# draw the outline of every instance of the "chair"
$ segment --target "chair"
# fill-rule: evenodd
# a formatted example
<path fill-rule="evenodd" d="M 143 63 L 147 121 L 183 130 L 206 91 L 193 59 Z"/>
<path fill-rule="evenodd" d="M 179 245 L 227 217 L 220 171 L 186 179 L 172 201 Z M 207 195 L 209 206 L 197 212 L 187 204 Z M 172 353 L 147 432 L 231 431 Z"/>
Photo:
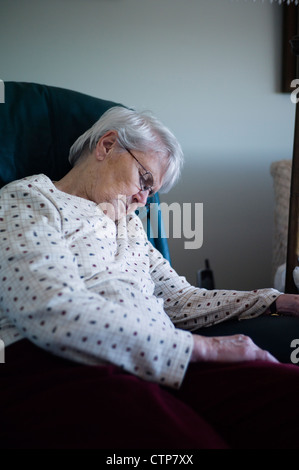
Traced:
<path fill-rule="evenodd" d="M 0 187 L 12 181 L 29 175 L 43 173 L 53 180 L 58 180 L 70 170 L 68 159 L 69 148 L 81 133 L 82 135 L 107 109 L 120 104 L 112 101 L 104 100 L 81 93 L 61 88 L 33 83 L 15 82 L 5 82 L 5 102 L 0 104 Z M 147 212 L 147 220 L 146 224 L 150 241 L 161 252 L 164 257 L 170 261 L 170 257 L 167 240 L 164 236 L 162 221 L 159 206 L 159 196 L 157 193 L 154 197 L 150 198 L 151 210 Z M 151 216 L 158 220 L 158 233 L 151 236 L 149 229 Z"/>
<path fill-rule="evenodd" d="M 119 104 L 114 102 L 92 97 L 78 92 L 51 86 L 32 83 L 5 82 L 5 103 L 0 104 L 0 187 L 14 180 L 33 174 L 43 173 L 54 180 L 60 179 L 70 168 L 67 156 L 72 143 L 102 115 L 109 108 Z M 294 323 L 294 319 L 279 317 L 273 322 L 270 317 L 260 317 L 247 322 L 232 321 L 199 330 L 199 334 L 212 336 L 241 333 L 248 334 L 260 346 L 271 351 L 284 362 L 290 362 L 290 342 L 297 328 L 298 323 Z M 170 257 L 167 239 L 164 235 L 164 230 L 161 213 L 159 207 L 159 196 L 155 195 L 151 200 L 151 210 L 147 212 L 147 233 L 150 240 L 166 259 L 170 261 Z M 152 237 L 149 227 L 154 216 L 157 229 Z M 280 334 L 281 330 L 277 325 L 284 329 L 284 336 Z"/>

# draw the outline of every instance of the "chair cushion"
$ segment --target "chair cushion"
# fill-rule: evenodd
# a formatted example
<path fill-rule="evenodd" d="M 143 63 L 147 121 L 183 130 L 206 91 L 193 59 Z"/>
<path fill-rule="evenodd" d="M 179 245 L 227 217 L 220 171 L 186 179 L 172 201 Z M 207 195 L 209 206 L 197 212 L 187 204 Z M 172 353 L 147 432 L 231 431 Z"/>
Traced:
<path fill-rule="evenodd" d="M 59 179 L 70 169 L 68 158 L 69 149 L 78 136 L 85 132 L 108 108 L 121 104 L 96 98 L 74 91 L 40 84 L 16 82 L 5 82 L 5 103 L 0 104 L 0 187 L 11 181 L 33 174 L 44 173 L 52 179 Z"/>
<path fill-rule="evenodd" d="M 68 159 L 69 150 L 74 141 L 96 122 L 105 111 L 114 106 L 123 106 L 122 104 L 97 98 L 78 92 L 62 88 L 33 83 L 21 82 L 5 82 L 5 103 L 0 103 L 0 187 L 12 181 L 34 174 L 44 173 L 53 180 L 58 180 L 70 170 Z M 170 261 L 170 257 L 167 239 L 161 233 L 157 236 L 150 236 L 148 231 L 149 239 L 158 250 Z M 148 201 L 155 204 L 152 209 L 159 212 L 159 195 L 157 194 Z M 163 224 L 161 219 L 158 226 L 163 233 Z"/>

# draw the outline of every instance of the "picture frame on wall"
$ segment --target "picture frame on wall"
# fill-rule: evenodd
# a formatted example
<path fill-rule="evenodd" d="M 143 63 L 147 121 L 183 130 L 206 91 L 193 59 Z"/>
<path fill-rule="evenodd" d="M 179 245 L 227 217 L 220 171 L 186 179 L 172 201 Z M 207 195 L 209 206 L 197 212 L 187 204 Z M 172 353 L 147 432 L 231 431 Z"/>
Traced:
<path fill-rule="evenodd" d="M 294 91 L 293 86 L 292 88 L 291 83 L 297 76 L 296 57 L 293 53 L 290 43 L 290 40 L 295 36 L 299 34 L 299 6 L 295 4 L 291 4 L 287 5 L 283 5 L 283 20 L 282 43 L 282 69 L 281 92 L 288 93 Z"/>

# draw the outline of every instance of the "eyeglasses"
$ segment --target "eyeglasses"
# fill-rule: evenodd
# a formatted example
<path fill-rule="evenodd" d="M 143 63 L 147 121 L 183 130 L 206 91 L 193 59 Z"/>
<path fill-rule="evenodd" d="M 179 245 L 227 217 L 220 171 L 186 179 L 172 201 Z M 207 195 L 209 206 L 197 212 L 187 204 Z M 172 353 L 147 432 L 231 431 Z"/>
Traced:
<path fill-rule="evenodd" d="M 141 191 L 149 191 L 149 196 L 153 196 L 154 193 L 153 190 L 154 181 L 153 176 L 151 172 L 145 169 L 145 168 L 139 161 L 132 153 L 128 148 L 124 147 L 127 152 L 133 157 L 142 168 L 142 169 L 146 172 L 142 174 L 139 170 L 140 185 Z"/>

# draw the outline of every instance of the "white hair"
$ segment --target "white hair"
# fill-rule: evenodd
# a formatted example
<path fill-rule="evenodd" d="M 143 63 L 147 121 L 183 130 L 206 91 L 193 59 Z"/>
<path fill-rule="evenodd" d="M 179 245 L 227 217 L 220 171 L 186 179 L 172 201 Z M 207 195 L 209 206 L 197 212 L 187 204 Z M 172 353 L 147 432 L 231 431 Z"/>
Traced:
<path fill-rule="evenodd" d="M 168 192 L 178 179 L 180 175 L 183 164 L 183 153 L 180 145 L 173 133 L 149 112 L 139 112 L 119 106 L 115 106 L 106 111 L 95 124 L 77 139 L 71 147 L 69 155 L 69 161 L 73 166 L 78 162 L 79 158 L 89 152 L 93 151 L 99 139 L 107 132 L 113 130 L 117 131 L 118 135 L 118 143 L 121 149 L 126 148 L 143 152 L 153 151 L 168 159 L 168 163 L 166 171 L 164 175 L 162 186 L 158 192 Z"/>

